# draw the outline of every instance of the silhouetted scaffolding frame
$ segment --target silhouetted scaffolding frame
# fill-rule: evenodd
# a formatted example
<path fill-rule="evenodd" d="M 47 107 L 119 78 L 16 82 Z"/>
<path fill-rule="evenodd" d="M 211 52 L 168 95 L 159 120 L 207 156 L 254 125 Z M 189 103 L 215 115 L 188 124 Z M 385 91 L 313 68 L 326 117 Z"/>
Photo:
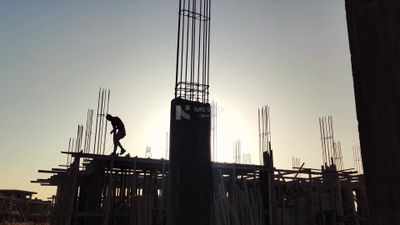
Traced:
<path fill-rule="evenodd" d="M 265 165 L 250 165 L 226 163 L 212 163 L 213 173 L 212 221 L 211 225 L 265 225 L 280 224 L 284 225 L 295 224 L 302 225 L 311 224 L 316 221 L 320 224 L 353 224 L 368 225 L 368 206 L 366 200 L 363 175 L 359 175 L 355 170 L 318 169 L 305 168 L 303 163 L 300 168 L 292 169 L 279 169 Z M 72 156 L 73 161 L 67 169 L 54 168 L 48 171 L 44 170 L 38 170 L 42 173 L 49 173 L 54 175 L 46 179 L 38 179 L 32 182 L 48 186 L 57 186 L 56 203 L 51 225 L 81 224 L 126 225 L 166 225 L 167 207 L 169 161 L 134 157 L 119 157 L 97 154 L 74 152 L 62 152 Z M 261 178 L 266 174 L 271 174 L 271 183 Z M 266 204 L 264 201 L 262 196 L 266 196 Z M 86 162 L 80 166 L 82 160 Z"/>

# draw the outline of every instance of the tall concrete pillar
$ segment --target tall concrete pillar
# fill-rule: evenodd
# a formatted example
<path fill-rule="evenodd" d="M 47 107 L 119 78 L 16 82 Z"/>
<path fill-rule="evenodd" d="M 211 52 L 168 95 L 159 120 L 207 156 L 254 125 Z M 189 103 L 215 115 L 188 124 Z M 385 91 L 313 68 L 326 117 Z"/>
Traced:
<path fill-rule="evenodd" d="M 197 102 L 177 98 L 171 101 L 170 145 L 169 184 L 168 219 L 168 225 L 210 225 L 212 179 L 211 172 L 210 149 L 210 130 L 211 126 L 210 113 L 210 104 Z"/>
<path fill-rule="evenodd" d="M 389 225 L 400 224 L 400 90 L 400 4 L 398 0 L 345 0 L 354 85 L 358 124 L 359 128 L 361 147 L 370 213 L 373 225 Z"/>

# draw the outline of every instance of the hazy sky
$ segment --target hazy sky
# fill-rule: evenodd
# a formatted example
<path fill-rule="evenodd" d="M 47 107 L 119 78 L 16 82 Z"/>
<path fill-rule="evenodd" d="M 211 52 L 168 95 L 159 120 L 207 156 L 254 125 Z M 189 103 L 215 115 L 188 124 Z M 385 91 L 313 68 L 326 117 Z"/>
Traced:
<path fill-rule="evenodd" d="M 76 136 L 77 123 L 85 124 L 87 109 L 96 107 L 99 86 L 111 89 L 111 112 L 124 120 L 127 130 L 127 137 L 122 141 L 131 155 L 144 156 L 146 145 L 151 146 L 154 159 L 165 155 L 165 136 L 169 128 L 169 114 L 175 76 L 175 64 L 178 0 L 131 0 L 105 1 L 0 0 L 0 171 L 0 188 L 24 189 L 38 191 L 41 198 L 51 195 L 55 189 L 28 183 L 38 177 L 45 178 L 49 174 L 38 174 L 37 169 L 49 169 L 65 163 L 65 156 L 59 153 L 68 147 L 68 138 Z M 300 157 L 307 167 L 320 167 L 322 161 L 318 117 L 332 115 L 334 119 L 335 139 L 341 141 L 345 159 L 345 167 L 353 167 L 352 144 L 358 144 L 358 137 L 344 4 L 344 0 L 213 0 L 211 31 L 210 99 L 219 103 L 219 118 L 218 161 L 232 162 L 233 141 L 239 139 L 242 143 L 242 152 L 252 154 L 252 163 L 258 163 L 258 141 L 257 108 L 267 104 L 271 107 L 272 143 L 277 167 L 291 168 L 291 156 Z M 112 143 L 108 142 L 106 147 L 109 154 L 112 149 Z"/>

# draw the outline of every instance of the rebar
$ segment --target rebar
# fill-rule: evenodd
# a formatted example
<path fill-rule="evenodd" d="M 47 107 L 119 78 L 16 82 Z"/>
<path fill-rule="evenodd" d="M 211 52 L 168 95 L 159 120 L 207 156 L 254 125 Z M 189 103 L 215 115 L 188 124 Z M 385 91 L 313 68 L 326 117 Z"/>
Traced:
<path fill-rule="evenodd" d="M 197 102 L 208 103 L 209 99 L 209 69 L 210 47 L 210 14 L 211 16 L 210 0 L 180 0 L 179 5 L 178 31 L 177 38 L 176 70 L 175 93 L 175 98 L 181 98 Z"/>

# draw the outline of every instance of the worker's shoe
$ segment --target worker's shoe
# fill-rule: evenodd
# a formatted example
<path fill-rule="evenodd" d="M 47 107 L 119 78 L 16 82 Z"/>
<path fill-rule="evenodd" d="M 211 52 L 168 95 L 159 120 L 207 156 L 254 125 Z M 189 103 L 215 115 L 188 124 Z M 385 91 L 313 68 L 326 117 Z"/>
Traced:
<path fill-rule="evenodd" d="M 125 149 L 121 149 L 121 151 L 120 155 L 122 155 L 127 151 Z"/>

